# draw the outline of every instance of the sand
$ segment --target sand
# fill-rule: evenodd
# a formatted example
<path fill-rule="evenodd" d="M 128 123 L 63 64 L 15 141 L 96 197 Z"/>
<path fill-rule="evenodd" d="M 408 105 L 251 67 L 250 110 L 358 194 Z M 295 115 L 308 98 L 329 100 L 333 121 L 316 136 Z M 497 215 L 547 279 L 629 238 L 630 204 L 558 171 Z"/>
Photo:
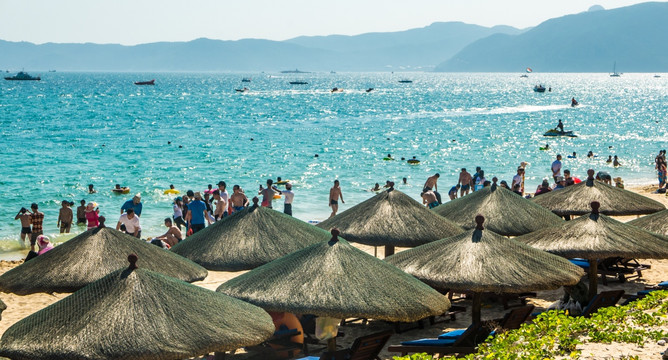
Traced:
<path fill-rule="evenodd" d="M 2 314 L 0 325 L 0 335 L 9 327 L 23 318 L 69 295 L 60 293 L 48 294 L 36 294 L 21 296 L 9 293 L 0 293 L 0 299 L 6 303 L 7 308 Z M 661 359 L 660 352 L 666 350 L 666 345 L 649 344 L 643 349 L 630 344 L 589 344 L 581 347 L 583 359 L 612 359 L 624 355 L 637 356 L 641 359 Z M 651 269 L 644 271 L 641 279 L 632 279 L 622 283 L 613 280 L 606 285 L 599 284 L 599 291 L 622 289 L 627 293 L 634 293 L 643 289 L 648 285 L 654 285 L 662 281 L 668 280 L 668 260 L 641 260 L 641 264 L 651 264 Z M 471 323 L 470 301 L 463 299 L 455 302 L 456 305 L 467 306 L 467 313 L 458 314 L 456 320 L 435 324 L 422 329 L 416 329 L 393 335 L 387 344 L 398 344 L 402 341 L 423 338 L 433 338 L 446 331 L 466 327 Z M 359 322 L 348 324 L 340 329 L 346 334 L 336 342 L 343 347 L 350 346 L 356 337 L 392 328 L 390 324 L 380 321 L 371 321 L 364 326 Z M 244 272 L 222 272 L 210 271 L 207 278 L 194 284 L 214 291 L 219 285 Z M 530 298 L 529 303 L 535 305 L 540 310 L 545 309 L 563 294 L 562 290 L 537 292 L 537 298 Z M 489 299 L 483 303 L 482 320 L 500 318 L 509 310 L 504 310 L 501 303 Z M 660 201 L 668 206 L 668 197 L 655 192 L 657 186 L 644 186 L 627 189 Z M 0 274 L 22 263 L 22 261 L 0 261 Z M 390 359 L 398 353 L 390 353 L 385 350 L 379 355 L 383 359 Z M 374 247 L 356 244 L 361 249 L 374 255 Z M 249 354 L 241 354 L 229 358 L 249 358 Z M 628 221 L 637 218 L 633 217 L 617 217 L 622 221 Z M 377 248 L 379 258 L 383 256 L 383 248 Z M 511 302 L 510 305 L 517 305 L 519 302 Z"/>

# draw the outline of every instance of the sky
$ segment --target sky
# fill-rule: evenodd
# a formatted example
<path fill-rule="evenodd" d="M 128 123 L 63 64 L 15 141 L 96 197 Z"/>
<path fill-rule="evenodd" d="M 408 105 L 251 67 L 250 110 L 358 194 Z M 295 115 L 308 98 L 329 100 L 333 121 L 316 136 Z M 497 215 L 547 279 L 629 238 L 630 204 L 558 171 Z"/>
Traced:
<path fill-rule="evenodd" d="M 303 35 L 325 35 L 336 34 L 353 35 L 362 33 L 396 31 L 427 26 L 433 22 L 458 21 L 486 26 L 505 25 L 524 28 L 537 25 L 547 19 L 585 11 L 592 5 L 601 5 L 608 9 L 644 2 L 629 0 L 540 0 L 337 0 L 333 1 L 311 0 L 193 0 L 187 1 L 165 0 L 0 0 L 0 39 L 10 41 L 73 43 L 112 43 L 128 45 L 162 41 L 187 41 L 202 37 L 224 40 L 236 40 L 244 38 L 256 38 L 283 40 Z"/>

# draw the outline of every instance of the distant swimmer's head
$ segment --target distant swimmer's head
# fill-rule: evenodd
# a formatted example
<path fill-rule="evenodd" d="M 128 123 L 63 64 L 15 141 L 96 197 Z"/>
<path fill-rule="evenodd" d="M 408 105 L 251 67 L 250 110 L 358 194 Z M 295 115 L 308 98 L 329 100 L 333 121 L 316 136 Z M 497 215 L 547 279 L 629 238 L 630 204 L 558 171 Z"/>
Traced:
<path fill-rule="evenodd" d="M 174 185 L 172 184 L 169 185 L 170 189 L 175 189 Z"/>
<path fill-rule="evenodd" d="M 388 153 L 387 156 L 389 158 L 391 158 L 391 154 Z"/>
<path fill-rule="evenodd" d="M 277 182 L 281 182 L 282 180 L 282 178 L 281 177 L 277 177 Z"/>
<path fill-rule="evenodd" d="M 118 189 L 122 188 L 121 187 L 120 184 L 115 184 L 115 188 Z"/>

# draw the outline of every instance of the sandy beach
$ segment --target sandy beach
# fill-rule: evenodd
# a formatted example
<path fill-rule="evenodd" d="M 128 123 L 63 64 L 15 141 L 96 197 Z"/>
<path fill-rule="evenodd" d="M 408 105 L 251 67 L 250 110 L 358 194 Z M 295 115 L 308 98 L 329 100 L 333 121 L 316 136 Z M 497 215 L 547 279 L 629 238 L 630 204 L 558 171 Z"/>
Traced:
<path fill-rule="evenodd" d="M 7 308 L 2 314 L 0 325 L 0 334 L 4 333 L 6 329 L 23 318 L 69 295 L 60 293 L 48 294 L 43 293 L 23 296 L 7 293 L 0 293 L 0 299 L 6 303 Z M 608 359 L 622 355 L 637 356 L 641 359 L 661 359 L 660 352 L 665 350 L 665 346 L 650 344 L 642 348 L 627 344 L 611 344 L 605 345 L 593 344 L 582 347 L 582 359 Z M 651 264 L 651 269 L 643 272 L 641 279 L 632 279 L 623 283 L 612 281 L 606 286 L 599 283 L 599 291 L 622 289 L 627 293 L 634 293 L 646 287 L 668 279 L 668 260 L 645 260 L 639 259 L 642 264 Z M 467 306 L 468 313 L 458 314 L 456 320 L 442 323 L 393 335 L 388 344 L 397 344 L 405 340 L 434 337 L 448 330 L 467 327 L 471 322 L 470 300 L 459 300 L 454 304 Z M 391 328 L 387 322 L 372 321 L 365 325 L 354 323 L 340 328 L 346 335 L 338 340 L 338 344 L 345 347 L 349 345 L 359 336 Z M 209 271 L 208 278 L 194 284 L 214 291 L 219 285 L 230 279 L 243 273 Z M 530 299 L 530 303 L 536 306 L 539 310 L 545 308 L 558 299 L 564 293 L 560 290 L 538 292 L 538 297 Z M 486 319 L 501 318 L 508 310 L 504 310 L 501 303 L 487 300 L 483 302 L 482 318 Z M 655 193 L 656 186 L 641 186 L 627 189 L 656 200 L 668 205 L 668 196 Z M 0 274 L 10 269 L 19 265 L 23 261 L 0 261 Z M 374 254 L 374 247 L 356 244 L 355 245 L 370 254 Z M 379 355 L 384 359 L 389 359 L 398 354 L 384 351 Z M 628 221 L 637 218 L 633 217 L 618 217 L 622 221 Z M 383 248 L 378 248 L 378 256 L 382 258 Z"/>

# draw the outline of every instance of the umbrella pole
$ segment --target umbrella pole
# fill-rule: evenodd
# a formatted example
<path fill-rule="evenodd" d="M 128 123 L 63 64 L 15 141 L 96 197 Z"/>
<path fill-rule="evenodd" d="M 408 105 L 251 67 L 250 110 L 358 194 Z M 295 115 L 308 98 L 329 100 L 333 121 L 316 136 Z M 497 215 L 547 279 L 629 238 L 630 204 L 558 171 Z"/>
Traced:
<path fill-rule="evenodd" d="M 395 252 L 395 247 L 390 245 L 386 245 L 385 247 L 385 251 L 384 256 L 387 257 L 394 254 Z"/>
<path fill-rule="evenodd" d="M 474 294 L 473 292 L 472 314 L 472 320 L 473 324 L 477 324 L 481 322 L 481 303 L 482 293 L 476 292 Z"/>
<path fill-rule="evenodd" d="M 327 351 L 331 353 L 335 352 L 336 350 L 336 337 L 333 337 L 327 340 Z"/>
<path fill-rule="evenodd" d="M 597 259 L 590 259 L 589 262 L 588 279 L 589 277 L 589 300 L 593 299 L 596 296 L 597 292 L 597 278 L 598 276 L 597 271 L 597 267 L 598 263 Z"/>

